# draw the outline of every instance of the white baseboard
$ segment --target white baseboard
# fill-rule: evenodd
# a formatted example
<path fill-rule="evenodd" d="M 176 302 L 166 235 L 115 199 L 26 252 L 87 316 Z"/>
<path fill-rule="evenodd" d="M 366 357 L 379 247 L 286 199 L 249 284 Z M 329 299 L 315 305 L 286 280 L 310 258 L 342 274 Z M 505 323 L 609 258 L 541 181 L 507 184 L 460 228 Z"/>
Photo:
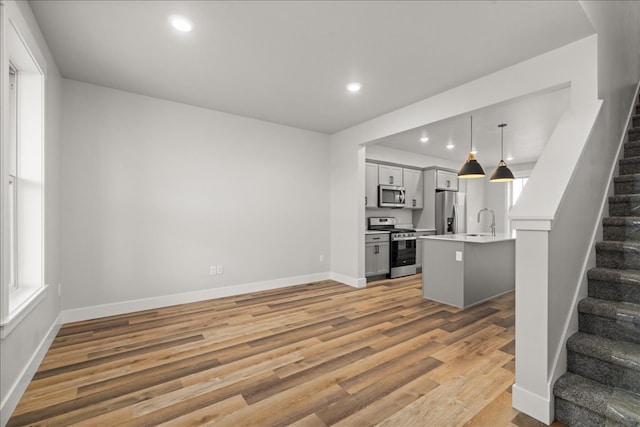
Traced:
<path fill-rule="evenodd" d="M 55 338 L 62 324 L 62 313 L 60 313 L 46 334 L 35 352 L 23 370 L 18 379 L 9 390 L 7 394 L 3 398 L 0 404 L 0 426 L 5 426 L 27 388 L 31 380 Z"/>
<path fill-rule="evenodd" d="M 554 401 L 555 400 L 539 396 L 519 387 L 516 383 L 512 387 L 512 406 L 519 411 L 524 413 L 548 425 L 552 423 L 554 419 Z"/>
<path fill-rule="evenodd" d="M 339 273 L 331 272 L 330 275 L 331 280 L 333 280 L 358 288 L 366 288 L 366 278 L 356 278 L 344 275 Z"/>
<path fill-rule="evenodd" d="M 298 276 L 217 288 L 161 296 L 80 308 L 63 311 L 63 323 L 75 322 L 109 316 L 129 313 L 137 311 L 153 309 L 174 305 L 200 301 L 261 291 L 308 283 L 330 279 L 332 275 L 328 272 Z"/>

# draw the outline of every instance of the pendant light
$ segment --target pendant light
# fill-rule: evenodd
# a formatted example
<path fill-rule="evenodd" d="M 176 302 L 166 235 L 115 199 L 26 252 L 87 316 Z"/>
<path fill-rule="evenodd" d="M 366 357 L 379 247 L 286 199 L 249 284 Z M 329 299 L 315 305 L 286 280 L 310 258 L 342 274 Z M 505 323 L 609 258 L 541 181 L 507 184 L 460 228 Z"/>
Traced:
<path fill-rule="evenodd" d="M 490 179 L 490 182 L 509 182 L 514 181 L 514 176 L 503 159 L 503 149 L 504 145 L 503 140 L 504 132 L 504 128 L 508 124 L 500 124 L 497 126 L 501 128 L 501 160 L 499 161 L 497 169 L 495 170 Z"/>
<path fill-rule="evenodd" d="M 484 170 L 475 158 L 475 155 L 473 154 L 472 131 L 472 115 L 471 118 L 471 122 L 470 151 L 466 163 L 462 167 L 458 173 L 458 178 L 480 178 L 485 176 Z"/>

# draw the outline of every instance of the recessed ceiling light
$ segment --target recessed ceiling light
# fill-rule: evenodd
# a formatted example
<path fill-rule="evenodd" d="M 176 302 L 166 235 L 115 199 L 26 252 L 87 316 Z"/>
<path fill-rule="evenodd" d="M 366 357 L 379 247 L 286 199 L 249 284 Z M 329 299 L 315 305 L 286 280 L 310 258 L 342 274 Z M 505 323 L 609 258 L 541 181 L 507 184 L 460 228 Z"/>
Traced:
<path fill-rule="evenodd" d="M 169 19 L 172 26 L 177 30 L 183 32 L 189 32 L 193 30 L 193 22 L 188 19 L 184 17 L 177 15 L 172 15 Z"/>
<path fill-rule="evenodd" d="M 446 148 L 450 150 L 454 148 L 456 146 L 452 143 L 448 143 L 450 144 L 446 145 Z"/>
<path fill-rule="evenodd" d="M 421 137 L 420 140 L 422 143 L 425 143 L 429 141 L 429 138 L 427 137 Z"/>
<path fill-rule="evenodd" d="M 346 86 L 347 90 L 353 93 L 359 92 L 362 86 L 361 83 L 357 82 L 351 82 Z"/>

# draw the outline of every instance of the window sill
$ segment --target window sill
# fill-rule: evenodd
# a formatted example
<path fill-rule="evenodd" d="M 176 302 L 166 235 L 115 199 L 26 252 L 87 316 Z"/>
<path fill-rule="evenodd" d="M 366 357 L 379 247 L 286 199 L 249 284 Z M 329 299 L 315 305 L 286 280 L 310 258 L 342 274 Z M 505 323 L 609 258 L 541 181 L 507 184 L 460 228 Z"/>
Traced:
<path fill-rule="evenodd" d="M 0 324 L 0 340 L 4 340 L 27 316 L 44 298 L 46 289 L 48 288 L 48 284 L 30 292 L 28 294 L 24 293 L 21 295 L 19 289 L 9 295 L 11 306 L 16 305 L 18 306 L 11 312 L 7 318 L 2 320 Z"/>

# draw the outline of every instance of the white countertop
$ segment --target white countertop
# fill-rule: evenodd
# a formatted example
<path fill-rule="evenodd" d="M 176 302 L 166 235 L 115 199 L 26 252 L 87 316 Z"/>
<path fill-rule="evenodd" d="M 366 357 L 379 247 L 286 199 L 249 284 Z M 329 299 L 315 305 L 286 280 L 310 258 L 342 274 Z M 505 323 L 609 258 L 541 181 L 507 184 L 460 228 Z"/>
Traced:
<path fill-rule="evenodd" d="M 448 234 L 442 235 L 420 236 L 419 239 L 423 239 L 451 241 L 470 243 L 488 243 L 515 240 L 515 237 L 505 233 L 498 233 L 494 236 L 483 233 L 478 233 L 476 234 Z"/>
<path fill-rule="evenodd" d="M 390 232 L 391 231 L 387 231 L 371 230 L 366 230 L 365 233 L 366 235 L 377 234 L 389 234 Z"/>

